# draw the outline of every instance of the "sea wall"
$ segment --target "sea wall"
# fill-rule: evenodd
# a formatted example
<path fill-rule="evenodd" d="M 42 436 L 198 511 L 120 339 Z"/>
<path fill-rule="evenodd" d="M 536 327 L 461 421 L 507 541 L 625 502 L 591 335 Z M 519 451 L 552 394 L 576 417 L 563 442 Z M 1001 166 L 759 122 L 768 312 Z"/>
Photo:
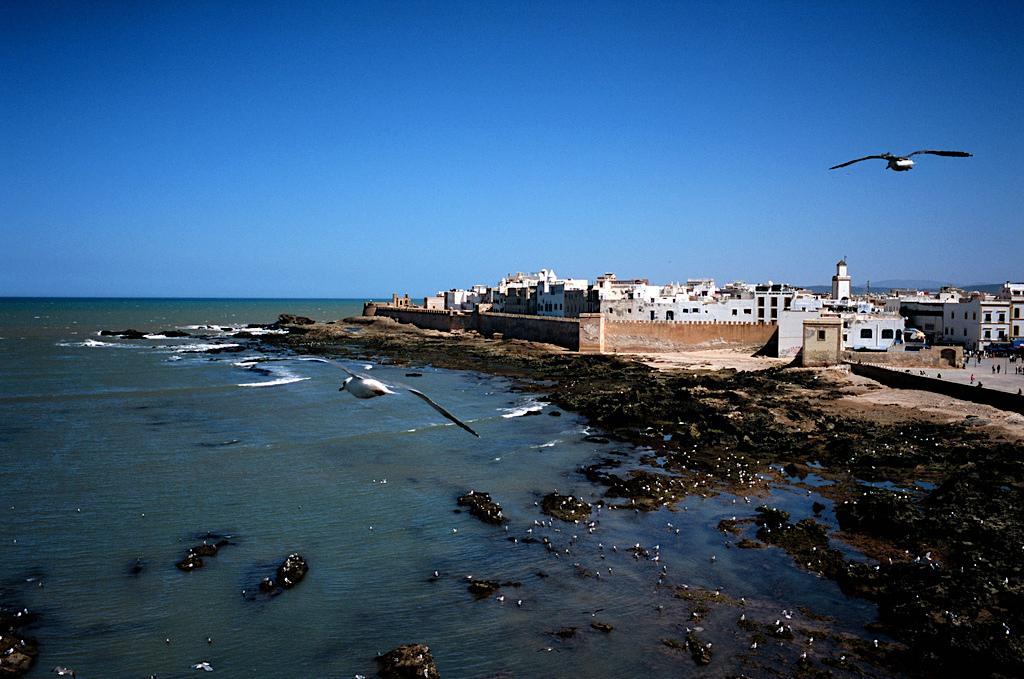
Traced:
<path fill-rule="evenodd" d="M 686 323 L 666 321 L 627 321 L 606 319 L 604 323 L 603 348 L 605 352 L 643 353 L 681 351 L 713 348 L 748 347 L 753 350 L 761 348 L 771 340 L 777 331 L 777 326 L 768 324 L 720 322 L 708 322 Z"/>
<path fill-rule="evenodd" d="M 915 374 L 901 370 L 891 369 L 864 363 L 850 363 L 852 373 L 869 378 L 894 388 L 923 390 L 941 394 L 959 399 L 992 406 L 1000 409 L 1024 414 L 1024 397 L 1013 393 L 973 386 Z"/>
<path fill-rule="evenodd" d="M 842 357 L 845 362 L 851 363 L 872 364 L 906 368 L 917 367 L 948 368 L 962 368 L 964 364 L 963 347 L 931 347 L 917 351 L 858 352 L 848 350 L 844 351 Z"/>
<path fill-rule="evenodd" d="M 580 322 L 575 318 L 566 318 L 534 316 L 489 312 L 477 313 L 477 329 L 482 335 L 489 336 L 499 334 L 505 339 L 518 339 L 549 343 L 575 351 L 579 350 Z"/>
<path fill-rule="evenodd" d="M 653 353 L 683 351 L 706 348 L 741 347 L 758 350 L 774 339 L 777 329 L 775 325 L 723 322 L 614 321 L 599 314 L 582 314 L 580 318 L 565 318 L 491 312 L 485 310 L 472 313 L 414 308 L 377 304 L 365 307 L 366 315 L 386 316 L 398 322 L 441 331 L 474 330 L 485 336 L 550 343 L 574 351 L 598 353 Z"/>
<path fill-rule="evenodd" d="M 467 330 L 476 329 L 472 315 L 466 314 L 461 312 L 445 310 L 429 310 L 420 308 L 398 307 L 387 305 L 373 305 L 373 315 L 389 317 L 400 323 L 412 324 L 420 328 L 449 332 L 457 330 Z"/>

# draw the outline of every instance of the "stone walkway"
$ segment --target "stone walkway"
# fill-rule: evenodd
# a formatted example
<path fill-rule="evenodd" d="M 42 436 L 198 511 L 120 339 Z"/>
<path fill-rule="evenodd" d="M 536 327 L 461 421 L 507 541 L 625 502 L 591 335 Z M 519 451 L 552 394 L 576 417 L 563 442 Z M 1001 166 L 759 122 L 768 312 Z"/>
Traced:
<path fill-rule="evenodd" d="M 975 359 L 971 359 L 968 366 L 963 369 L 943 368 L 889 368 L 897 371 L 926 376 L 969 385 L 980 382 L 984 388 L 1016 393 L 1020 390 L 1024 390 L 1024 374 L 1015 374 L 1015 369 L 1024 365 L 1021 359 L 1012 364 L 1008 358 L 989 358 L 981 359 L 980 363 Z M 992 366 L 1000 366 L 1001 370 L 998 374 L 992 372 Z M 970 382 L 973 374 L 974 382 Z"/>

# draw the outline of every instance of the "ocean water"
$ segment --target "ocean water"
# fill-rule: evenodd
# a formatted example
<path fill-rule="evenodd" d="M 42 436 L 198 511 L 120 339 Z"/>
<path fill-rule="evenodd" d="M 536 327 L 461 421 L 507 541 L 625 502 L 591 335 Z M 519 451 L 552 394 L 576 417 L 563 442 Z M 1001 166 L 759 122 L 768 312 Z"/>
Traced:
<path fill-rule="evenodd" d="M 335 366 L 291 355 L 263 363 L 259 344 L 196 326 L 239 327 L 293 313 L 329 320 L 359 313 L 357 300 L 126 300 L 6 299 L 0 307 L 0 604 L 26 606 L 41 616 L 30 632 L 40 641 L 41 658 L 30 676 L 44 678 L 55 665 L 73 666 L 81 678 L 195 676 L 192 664 L 207 661 L 223 676 L 299 678 L 374 676 L 376 654 L 405 643 L 427 643 L 444 677 L 674 677 L 696 671 L 690 656 L 664 647 L 661 638 L 682 638 L 691 624 L 689 604 L 672 596 L 674 586 L 704 587 L 749 600 L 748 614 L 767 618 L 803 607 L 835 619 L 838 629 L 857 633 L 876 616 L 872 605 L 845 597 L 833 584 L 801 571 L 779 549 L 735 550 L 715 527 L 720 519 L 752 514 L 752 506 L 728 495 L 689 498 L 678 508 L 643 514 L 620 510 L 595 513 L 596 529 L 555 521 L 549 528 L 535 503 L 553 489 L 598 501 L 601 492 L 576 470 L 624 446 L 587 441 L 588 425 L 572 413 L 550 418 L 551 406 L 515 390 L 506 378 L 417 366 L 423 377 L 406 377 L 411 369 L 356 361 L 344 364 L 388 382 L 412 383 L 468 422 L 482 435 L 474 439 L 407 394 L 361 402 L 337 390 L 344 374 Z M 712 675 L 742 670 L 749 637 L 735 626 L 738 609 L 715 610 L 701 623 L 717 650 Z M 300 585 L 275 597 L 252 596 L 259 583 L 292 551 L 305 556 L 311 571 Z M 510 519 L 508 532 L 456 511 L 456 497 L 472 488 L 492 493 Z M 231 535 L 232 543 L 195 572 L 181 573 L 173 564 L 207 532 Z M 151 332 L 179 327 L 214 338 L 119 340 L 96 335 L 99 330 L 130 328 Z M 770 501 L 804 517 L 816 498 L 799 489 L 779 487 Z M 465 577 L 519 582 L 502 588 L 506 600 L 472 598 Z M 557 544 L 558 553 L 510 539 L 531 531 Z M 636 543 L 659 550 L 660 561 L 635 560 L 625 549 Z M 241 343 L 243 352 L 210 354 L 206 348 Z M 593 619 L 614 625 L 611 634 L 589 628 Z M 554 634 L 566 626 L 579 628 L 569 640 Z M 130 573 L 137 558 L 144 566 L 140 574 Z"/>

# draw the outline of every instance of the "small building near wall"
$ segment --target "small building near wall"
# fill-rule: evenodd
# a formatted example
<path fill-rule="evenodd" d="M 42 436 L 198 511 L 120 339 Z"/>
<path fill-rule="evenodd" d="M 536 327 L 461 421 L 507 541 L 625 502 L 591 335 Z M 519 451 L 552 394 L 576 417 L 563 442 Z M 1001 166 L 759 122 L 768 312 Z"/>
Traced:
<path fill-rule="evenodd" d="M 843 313 L 843 343 L 845 348 L 857 351 L 888 351 L 893 345 L 902 343 L 905 326 L 905 319 L 897 314 L 881 314 Z"/>
<path fill-rule="evenodd" d="M 834 316 L 808 319 L 803 321 L 803 344 L 801 356 L 802 365 L 806 367 L 836 365 L 840 363 L 843 348 L 842 344 L 843 322 L 841 318 Z"/>
<path fill-rule="evenodd" d="M 442 294 L 432 296 L 424 297 L 423 307 L 428 310 L 444 310 L 445 306 L 445 296 Z"/>

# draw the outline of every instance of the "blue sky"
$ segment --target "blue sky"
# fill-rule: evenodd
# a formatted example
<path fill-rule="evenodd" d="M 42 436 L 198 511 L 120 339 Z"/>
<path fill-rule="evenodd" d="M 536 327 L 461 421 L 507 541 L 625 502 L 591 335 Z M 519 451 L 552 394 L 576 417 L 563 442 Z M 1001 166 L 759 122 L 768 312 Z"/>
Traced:
<path fill-rule="evenodd" d="M 414 294 L 496 280 L 506 272 L 552 267 L 562 275 L 591 278 L 604 271 L 665 281 L 697 277 L 827 283 L 839 256 L 847 255 L 854 281 L 913 278 L 976 282 L 1022 279 L 1024 125 L 1024 3 L 957 3 L 575 3 L 23 2 L 0 5 L 0 295 L 225 296 L 360 296 L 405 291 Z M 894 174 L 878 160 L 829 173 L 827 167 L 863 154 L 924 148 L 966 149 L 973 159 L 922 158 L 913 172 Z"/>

